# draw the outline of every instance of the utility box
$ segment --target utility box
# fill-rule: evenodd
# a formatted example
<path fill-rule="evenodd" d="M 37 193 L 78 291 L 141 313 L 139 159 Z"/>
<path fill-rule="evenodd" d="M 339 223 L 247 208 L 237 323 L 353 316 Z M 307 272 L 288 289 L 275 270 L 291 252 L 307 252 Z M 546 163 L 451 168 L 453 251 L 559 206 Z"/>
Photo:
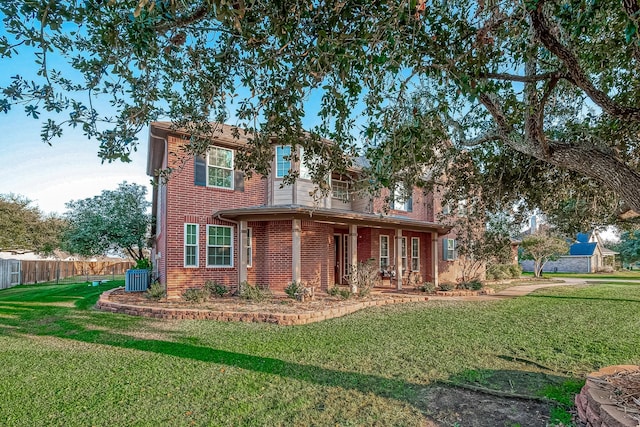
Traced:
<path fill-rule="evenodd" d="M 127 271 L 125 277 L 125 292 L 142 292 L 147 290 L 149 283 L 149 270 L 145 269 L 131 269 Z"/>

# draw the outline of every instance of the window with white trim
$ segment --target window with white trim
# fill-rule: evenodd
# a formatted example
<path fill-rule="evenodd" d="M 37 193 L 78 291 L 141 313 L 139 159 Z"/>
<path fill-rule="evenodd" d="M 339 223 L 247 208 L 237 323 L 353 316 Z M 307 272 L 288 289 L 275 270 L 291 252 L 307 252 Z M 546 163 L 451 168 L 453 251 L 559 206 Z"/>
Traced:
<path fill-rule="evenodd" d="M 380 235 L 380 247 L 379 251 L 380 267 L 381 270 L 386 270 L 389 265 L 389 236 L 385 235 Z"/>
<path fill-rule="evenodd" d="M 418 237 L 412 237 L 411 261 L 411 270 L 415 272 L 421 271 L 420 270 L 420 264 L 419 251 L 420 241 Z"/>
<path fill-rule="evenodd" d="M 277 146 L 276 149 L 276 178 L 282 178 L 288 174 L 291 168 L 291 146 Z"/>
<path fill-rule="evenodd" d="M 412 211 L 412 194 L 406 194 L 403 186 L 399 185 L 394 189 L 392 204 L 391 208 L 395 210 L 408 212 Z"/>
<path fill-rule="evenodd" d="M 348 182 L 332 179 L 331 181 L 332 193 L 332 197 L 344 201 L 349 201 L 349 186 Z"/>
<path fill-rule="evenodd" d="M 306 153 L 304 149 L 305 148 L 300 147 L 299 173 L 299 178 L 303 179 L 307 179 L 310 180 L 311 178 L 311 174 L 309 168 L 305 162 L 305 160 L 309 161 L 305 157 Z"/>
<path fill-rule="evenodd" d="M 198 267 L 198 224 L 190 224 L 184 223 L 184 267 Z"/>
<path fill-rule="evenodd" d="M 247 228 L 247 242 L 246 251 L 247 259 L 246 257 L 247 263 L 247 267 L 252 267 L 252 247 L 253 249 L 252 240 L 252 228 Z"/>
<path fill-rule="evenodd" d="M 456 240 L 454 239 L 444 239 L 443 242 L 443 259 L 446 260 L 454 260 L 457 258 L 456 247 Z"/>
<path fill-rule="evenodd" d="M 208 150 L 207 161 L 207 185 L 213 187 L 233 189 L 234 183 L 234 156 L 232 150 L 219 147 L 212 147 Z"/>
<path fill-rule="evenodd" d="M 207 225 L 207 267 L 229 267 L 233 265 L 233 235 L 232 228 L 227 226 Z"/>
<path fill-rule="evenodd" d="M 458 201 L 457 215 L 460 216 L 466 216 L 468 212 L 467 202 L 468 201 L 463 199 L 463 200 Z"/>
<path fill-rule="evenodd" d="M 406 271 L 407 267 L 407 238 L 402 236 L 401 241 L 401 250 L 402 268 L 402 272 Z"/>

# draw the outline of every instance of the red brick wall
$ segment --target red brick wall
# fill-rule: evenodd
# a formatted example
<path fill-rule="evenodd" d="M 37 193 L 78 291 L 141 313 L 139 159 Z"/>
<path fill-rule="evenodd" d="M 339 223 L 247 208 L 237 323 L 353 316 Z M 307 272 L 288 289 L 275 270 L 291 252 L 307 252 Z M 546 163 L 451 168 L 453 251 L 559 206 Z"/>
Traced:
<path fill-rule="evenodd" d="M 273 221 L 266 224 L 266 238 L 265 250 L 262 254 L 264 258 L 265 267 L 263 273 L 258 275 L 257 282 L 267 284 L 274 291 L 283 291 L 286 286 L 292 281 L 292 221 L 287 220 L 285 221 Z"/>
<path fill-rule="evenodd" d="M 368 228 L 364 229 L 358 229 L 358 244 L 357 249 L 359 262 L 365 262 L 372 258 L 377 259 L 377 256 L 373 256 L 372 251 L 372 229 Z M 376 263 L 377 266 L 377 260 Z"/>
<path fill-rule="evenodd" d="M 434 202 L 432 193 L 425 194 L 422 189 L 414 188 L 412 195 L 412 211 L 408 212 L 400 210 L 389 210 L 387 215 L 395 215 L 420 220 L 434 222 Z M 384 212 L 385 202 L 385 198 L 389 196 L 390 193 L 388 189 L 382 189 L 380 197 L 374 198 L 373 203 L 373 213 L 379 213 Z"/>
<path fill-rule="evenodd" d="M 333 264 L 334 258 L 333 254 L 334 250 L 334 229 L 332 225 L 314 222 L 315 221 L 302 221 L 301 246 L 301 281 L 304 283 L 315 283 L 319 281 L 320 289 L 327 290 L 334 280 L 334 268 Z"/>
<path fill-rule="evenodd" d="M 186 288 L 201 286 L 208 280 L 214 280 L 227 285 L 237 285 L 238 271 L 237 248 L 239 247 L 237 227 L 233 223 L 223 222 L 213 218 L 212 215 L 219 210 L 250 206 L 263 205 L 266 201 L 266 181 L 257 175 L 245 180 L 243 192 L 194 185 L 194 160 L 190 158 L 184 162 L 179 159 L 183 155 L 180 146 L 186 142 L 174 136 L 168 136 L 169 166 L 174 169 L 168 181 L 165 201 L 167 246 L 162 255 L 165 259 L 167 271 L 165 276 L 168 297 L 179 297 Z M 206 224 L 215 224 L 233 226 L 234 259 L 232 268 L 206 268 Z M 184 223 L 194 223 L 199 225 L 199 268 L 184 268 Z"/>

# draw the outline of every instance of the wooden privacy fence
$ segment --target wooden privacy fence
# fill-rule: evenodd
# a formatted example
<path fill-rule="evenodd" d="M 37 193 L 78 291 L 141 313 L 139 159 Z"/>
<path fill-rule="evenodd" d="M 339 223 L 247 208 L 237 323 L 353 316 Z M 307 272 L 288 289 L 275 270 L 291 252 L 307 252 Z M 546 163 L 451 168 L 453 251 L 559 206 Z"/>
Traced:
<path fill-rule="evenodd" d="M 20 284 L 20 261 L 11 259 L 0 259 L 0 289 L 4 289 Z"/>
<path fill-rule="evenodd" d="M 20 283 L 25 284 L 44 282 L 59 282 L 63 280 L 68 281 L 72 278 L 88 281 L 92 280 L 113 278 L 124 275 L 127 270 L 134 267 L 135 263 L 131 261 L 98 261 L 94 262 L 86 261 L 60 261 L 39 260 L 35 261 L 21 261 L 21 266 L 20 273 L 21 278 Z"/>

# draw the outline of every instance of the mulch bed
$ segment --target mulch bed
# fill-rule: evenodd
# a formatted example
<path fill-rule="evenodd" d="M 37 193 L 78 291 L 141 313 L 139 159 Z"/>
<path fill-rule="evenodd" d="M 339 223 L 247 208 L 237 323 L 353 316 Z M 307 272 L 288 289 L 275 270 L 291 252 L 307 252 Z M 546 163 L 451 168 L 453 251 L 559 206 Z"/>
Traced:
<path fill-rule="evenodd" d="M 365 298 L 355 297 L 345 299 L 323 293 L 321 295 L 315 294 L 313 301 L 300 302 L 283 295 L 275 295 L 263 301 L 258 302 L 236 297 L 228 297 L 214 298 L 202 303 L 191 302 L 178 299 L 167 300 L 166 298 L 158 300 L 149 299 L 144 292 L 126 292 L 122 288 L 113 290 L 109 296 L 110 301 L 123 304 L 150 307 L 192 309 L 223 311 L 246 312 L 310 313 L 335 308 L 346 307 L 364 301 L 383 301 L 392 299 L 396 296 L 400 298 L 410 296 L 428 298 L 424 292 L 409 290 L 398 291 L 389 289 L 383 290 L 377 290 Z"/>

